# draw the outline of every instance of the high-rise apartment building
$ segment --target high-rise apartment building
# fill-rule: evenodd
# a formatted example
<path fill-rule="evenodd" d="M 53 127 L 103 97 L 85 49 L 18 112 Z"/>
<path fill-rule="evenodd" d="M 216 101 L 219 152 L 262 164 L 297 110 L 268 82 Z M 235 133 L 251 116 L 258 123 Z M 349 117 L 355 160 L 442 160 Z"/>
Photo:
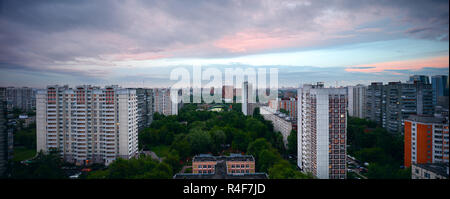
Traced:
<path fill-rule="evenodd" d="M 448 120 L 442 117 L 424 116 L 411 115 L 405 122 L 404 133 L 404 166 L 409 167 L 413 164 L 438 163 L 442 163 L 449 164 L 449 137 Z"/>
<path fill-rule="evenodd" d="M 443 101 L 445 103 L 445 98 L 446 98 L 446 102 L 448 106 L 449 88 L 449 77 L 446 75 L 435 75 L 437 76 L 432 76 L 432 80 L 433 100 L 433 105 L 437 105 L 441 98 L 443 98 L 444 100 L 440 100 Z"/>
<path fill-rule="evenodd" d="M 368 87 L 366 93 L 366 105 L 365 118 L 374 121 L 379 124 L 381 125 L 382 123 L 382 115 L 383 95 L 383 83 L 381 82 L 373 82 Z"/>
<path fill-rule="evenodd" d="M 149 127 L 153 120 L 154 106 L 152 105 L 154 105 L 153 101 L 154 95 L 153 89 L 143 88 L 137 88 L 136 91 L 138 107 L 137 112 L 138 110 L 138 129 L 141 130 L 147 127 Z"/>
<path fill-rule="evenodd" d="M 413 75 L 411 76 L 410 76 L 408 84 L 409 83 L 415 83 L 415 82 L 417 83 L 430 84 L 430 81 L 428 76 L 424 75 Z"/>
<path fill-rule="evenodd" d="M 347 87 L 348 95 L 348 112 L 349 116 L 361 118 L 365 118 L 366 108 L 366 97 L 367 87 L 363 85 L 359 85 L 355 86 L 351 86 Z"/>
<path fill-rule="evenodd" d="M 225 103 L 233 103 L 234 93 L 234 88 L 233 86 L 225 85 L 222 88 L 222 99 L 223 99 Z"/>
<path fill-rule="evenodd" d="M 70 88 L 67 86 L 62 86 L 54 85 L 38 91 L 37 98 L 36 122 L 37 128 L 37 151 L 47 152 L 51 150 L 57 150 L 65 161 L 72 162 L 78 164 L 102 163 L 107 165 L 117 158 L 121 158 L 128 159 L 137 155 L 138 151 L 138 143 L 137 98 L 135 89 L 123 89 L 116 86 L 107 86 L 103 88 L 86 85 Z"/>
<path fill-rule="evenodd" d="M 36 99 L 35 97 L 36 93 L 35 89 L 26 87 L 19 88 L 11 87 L 7 87 L 5 91 L 7 104 L 8 109 L 11 110 L 15 108 L 20 109 L 23 111 L 32 111 L 35 107 L 35 103 Z"/>
<path fill-rule="evenodd" d="M 242 92 L 242 111 L 245 116 L 250 115 L 249 110 L 251 108 L 249 104 L 251 103 L 255 103 L 254 93 L 253 91 L 252 84 L 249 84 L 247 81 L 243 83 Z"/>
<path fill-rule="evenodd" d="M 321 179 L 345 179 L 347 170 L 346 163 L 347 116 L 347 90 L 344 88 L 324 88 L 321 82 L 316 85 L 305 85 L 298 90 L 298 167 L 304 172 L 309 172 Z"/>
<path fill-rule="evenodd" d="M 177 103 L 173 103 L 171 97 L 170 92 L 170 88 L 157 88 L 153 90 L 154 94 L 154 111 L 167 116 L 170 115 L 177 115 L 178 113 L 179 104 Z"/>
<path fill-rule="evenodd" d="M 295 120 L 296 120 L 298 115 L 297 112 L 298 108 L 297 107 L 297 99 L 293 97 L 291 98 L 283 98 L 281 99 L 279 98 L 271 100 L 268 101 L 268 106 L 272 109 L 276 110 L 277 111 L 284 110 L 288 112 L 289 117 L 290 117 Z"/>
<path fill-rule="evenodd" d="M 404 120 L 408 118 L 411 115 L 433 115 L 434 111 L 432 103 L 432 89 L 430 84 L 425 84 L 420 82 L 412 83 L 389 82 L 388 85 L 383 86 L 383 96 L 382 119 L 382 125 L 390 132 L 403 132 L 404 128 Z"/>
<path fill-rule="evenodd" d="M 8 121 L 7 116 L 6 90 L 6 88 L 0 88 L 0 177 L 4 175 L 7 168 L 7 164 L 10 159 L 12 158 L 13 152 L 13 133 L 12 129 L 8 128 L 7 121 Z"/>

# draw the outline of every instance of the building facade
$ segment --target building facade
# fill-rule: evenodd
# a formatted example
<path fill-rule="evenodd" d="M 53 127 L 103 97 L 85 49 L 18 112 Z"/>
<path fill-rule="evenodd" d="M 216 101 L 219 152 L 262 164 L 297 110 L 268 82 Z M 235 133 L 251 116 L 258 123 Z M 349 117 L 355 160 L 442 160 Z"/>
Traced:
<path fill-rule="evenodd" d="M 377 123 L 381 125 L 382 123 L 382 115 L 383 95 L 383 83 L 381 82 L 373 82 L 368 87 L 366 93 L 366 107 L 365 118 L 369 120 L 375 121 Z"/>
<path fill-rule="evenodd" d="M 409 83 L 417 83 L 430 84 L 429 76 L 423 75 L 413 75 L 411 76 L 410 76 L 408 84 Z"/>
<path fill-rule="evenodd" d="M 224 162 L 226 166 L 226 170 L 227 174 L 235 175 L 240 174 L 251 173 L 255 173 L 255 161 L 252 155 L 231 154 L 230 156 L 214 156 L 207 154 L 201 154 L 203 155 L 198 155 L 193 158 L 192 163 L 192 170 L 194 174 L 212 174 L 216 172 L 216 165 L 220 162 Z"/>
<path fill-rule="evenodd" d="M 138 88 L 137 87 L 136 92 L 138 107 L 137 112 L 138 110 L 138 129 L 139 131 L 145 128 L 150 126 L 153 120 L 154 106 L 154 94 L 153 89 L 142 88 Z"/>
<path fill-rule="evenodd" d="M 296 120 L 298 115 L 297 112 L 298 108 L 297 107 L 297 98 L 292 97 L 290 98 L 281 98 L 283 99 L 277 98 L 278 99 L 269 100 L 268 103 L 269 108 L 274 109 L 272 110 L 280 111 L 281 109 L 285 110 L 289 113 L 289 117 L 295 120 Z"/>
<path fill-rule="evenodd" d="M 24 87 L 19 88 L 11 87 L 7 87 L 5 91 L 8 111 L 9 110 L 13 110 L 15 108 L 19 109 L 23 111 L 28 112 L 34 110 L 36 105 L 35 100 L 36 102 L 36 90 L 32 88 Z"/>
<path fill-rule="evenodd" d="M 346 148 L 347 132 L 347 90 L 344 88 L 324 88 L 321 82 L 316 85 L 304 85 L 298 92 L 298 163 L 298 167 L 304 172 L 309 172 L 321 179 L 345 179 L 347 171 L 346 162 L 346 156 L 347 152 Z"/>
<path fill-rule="evenodd" d="M 442 117 L 424 116 L 411 115 L 405 122 L 404 147 L 404 167 L 410 167 L 414 163 L 418 164 L 433 163 L 449 163 L 449 139 L 448 120 Z"/>
<path fill-rule="evenodd" d="M 432 76 L 432 81 L 433 99 L 433 105 L 437 105 L 439 100 L 439 98 L 447 98 L 447 103 L 448 105 L 449 89 L 449 79 L 447 75 L 435 75 L 437 76 Z"/>
<path fill-rule="evenodd" d="M 395 133 L 399 132 L 402 133 L 404 129 L 404 121 L 411 115 L 434 115 L 434 110 L 432 102 L 432 89 L 430 84 L 424 84 L 420 82 L 410 83 L 393 82 L 389 82 L 383 89 L 382 121 L 382 126 L 390 132 Z"/>
<path fill-rule="evenodd" d="M 276 132 L 280 132 L 282 134 L 284 146 L 287 147 L 288 141 L 288 137 L 292 131 L 293 127 L 292 123 L 293 121 L 290 117 L 271 108 L 267 106 L 264 106 L 260 107 L 260 113 L 264 118 L 264 119 L 272 122 L 274 127 L 274 131 Z"/>
<path fill-rule="evenodd" d="M 242 95 L 241 93 L 242 99 L 242 111 L 245 116 L 250 115 L 249 112 L 249 103 L 255 102 L 253 101 L 252 100 L 253 92 L 252 85 L 247 82 L 244 82 L 243 84 L 242 91 Z"/>
<path fill-rule="evenodd" d="M 449 165 L 447 164 L 433 164 L 427 163 L 429 164 L 412 164 L 411 175 L 411 179 L 448 179 L 449 177 Z"/>
<path fill-rule="evenodd" d="M 202 154 L 194 157 L 192 161 L 193 173 L 179 173 L 174 175 L 173 179 L 268 179 L 268 175 L 265 173 L 259 173 L 255 171 L 255 161 L 252 155 L 248 155 L 234 154 L 230 154 L 230 156 L 214 156 L 207 154 Z"/>
<path fill-rule="evenodd" d="M 128 159 L 137 155 L 138 151 L 138 129 L 137 98 L 135 89 L 123 89 L 116 86 L 107 86 L 103 88 L 86 85 L 70 88 L 67 86 L 61 86 L 56 85 L 49 86 L 44 90 L 39 90 L 37 96 L 37 112 L 36 116 L 37 134 L 37 151 L 47 152 L 51 150 L 57 150 L 65 161 L 75 163 L 79 165 L 94 163 L 100 163 L 108 165 L 117 158 L 121 158 Z"/>
<path fill-rule="evenodd" d="M 171 97 L 170 92 L 170 88 L 155 88 L 154 90 L 153 88 L 154 96 L 154 112 L 156 112 L 167 116 L 170 115 L 177 115 L 178 113 L 179 104 L 177 103 L 173 103 Z"/>
<path fill-rule="evenodd" d="M 7 164 L 9 160 L 13 157 L 13 132 L 11 128 L 8 128 L 7 108 L 6 95 L 6 89 L 2 88 L 0 88 L 0 177 L 4 176 L 7 168 Z"/>
<path fill-rule="evenodd" d="M 348 97 L 348 112 L 349 116 L 361 118 L 365 118 L 366 116 L 366 97 L 367 87 L 363 85 L 359 85 L 355 86 L 351 86 L 347 87 Z"/>

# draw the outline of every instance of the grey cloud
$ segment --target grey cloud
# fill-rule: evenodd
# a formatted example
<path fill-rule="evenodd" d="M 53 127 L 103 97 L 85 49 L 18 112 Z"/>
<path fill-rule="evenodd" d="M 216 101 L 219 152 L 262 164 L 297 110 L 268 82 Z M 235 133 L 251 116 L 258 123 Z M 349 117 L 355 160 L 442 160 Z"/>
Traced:
<path fill-rule="evenodd" d="M 78 57 L 101 59 L 104 54 L 124 54 L 151 53 L 179 57 L 222 57 L 242 55 L 242 53 L 232 53 L 212 47 L 212 42 L 229 35 L 252 29 L 264 32 L 279 30 L 281 34 L 289 35 L 294 33 L 312 31 L 323 32 L 322 27 L 314 20 L 331 10 L 347 12 L 351 20 L 357 20 L 359 13 L 370 12 L 374 16 L 381 18 L 390 18 L 401 17 L 403 23 L 412 24 L 413 28 L 403 32 L 408 36 L 416 36 L 421 38 L 434 39 L 439 36 L 448 41 L 448 1 L 436 1 L 384 0 L 380 1 L 370 0 L 355 1 L 351 0 L 314 0 L 308 5 L 299 5 L 300 1 L 204 1 L 200 0 L 186 1 L 163 1 L 151 0 L 147 1 L 91 0 L 66 1 L 54 0 L 40 1 L 30 0 L 2 0 L 0 6 L 0 62 L 21 65 L 27 65 L 29 69 L 39 67 L 42 71 L 50 64 L 57 62 L 73 61 Z M 368 36 L 361 38 L 334 39 L 336 41 L 327 41 L 325 45 L 342 42 L 349 42 L 379 39 L 383 36 L 379 32 L 376 38 Z M 399 16 L 391 16 L 388 10 L 392 10 Z M 174 53 L 173 49 L 180 49 Z"/>

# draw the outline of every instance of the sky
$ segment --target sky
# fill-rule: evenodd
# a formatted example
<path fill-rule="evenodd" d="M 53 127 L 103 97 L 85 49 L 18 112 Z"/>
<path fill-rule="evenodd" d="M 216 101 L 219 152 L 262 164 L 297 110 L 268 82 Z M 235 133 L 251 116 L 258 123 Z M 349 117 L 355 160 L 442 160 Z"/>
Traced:
<path fill-rule="evenodd" d="M 41 88 L 51 84 L 68 84 L 73 86 L 83 84 L 103 85 L 118 84 L 125 87 L 161 87 L 170 86 L 177 81 L 169 81 L 170 73 L 173 69 L 181 67 L 189 70 L 194 64 L 206 68 L 213 67 L 222 70 L 226 68 L 279 68 L 279 86 L 297 87 L 302 84 L 321 81 L 330 86 L 346 86 L 374 82 L 407 81 L 411 74 L 433 75 L 449 74 L 449 0 L 325 0 L 253 0 L 245 1 L 233 0 L 225 1 L 203 0 L 178 1 L 134 0 L 79 0 L 75 1 L 45 0 L 0 0 L 0 86 L 25 86 Z"/>

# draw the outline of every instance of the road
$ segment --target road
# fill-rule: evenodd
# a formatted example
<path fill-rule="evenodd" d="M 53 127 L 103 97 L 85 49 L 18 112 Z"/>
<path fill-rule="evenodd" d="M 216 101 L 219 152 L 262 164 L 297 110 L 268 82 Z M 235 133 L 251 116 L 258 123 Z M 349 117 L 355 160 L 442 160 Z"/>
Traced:
<path fill-rule="evenodd" d="M 143 152 L 143 154 L 151 156 L 151 158 L 157 160 L 161 163 L 163 160 L 163 158 L 158 157 L 156 153 L 152 151 L 141 151 L 142 154 Z"/>
<path fill-rule="evenodd" d="M 180 172 L 180 173 L 184 173 L 187 168 L 192 168 L 192 166 L 183 166 L 183 167 Z"/>
<path fill-rule="evenodd" d="M 356 167 L 352 169 L 349 168 L 350 170 L 359 176 L 363 179 L 368 179 L 367 177 L 361 174 L 358 168 L 360 167 L 360 165 L 353 158 L 347 155 L 348 166 L 349 165 L 353 165 Z"/>

